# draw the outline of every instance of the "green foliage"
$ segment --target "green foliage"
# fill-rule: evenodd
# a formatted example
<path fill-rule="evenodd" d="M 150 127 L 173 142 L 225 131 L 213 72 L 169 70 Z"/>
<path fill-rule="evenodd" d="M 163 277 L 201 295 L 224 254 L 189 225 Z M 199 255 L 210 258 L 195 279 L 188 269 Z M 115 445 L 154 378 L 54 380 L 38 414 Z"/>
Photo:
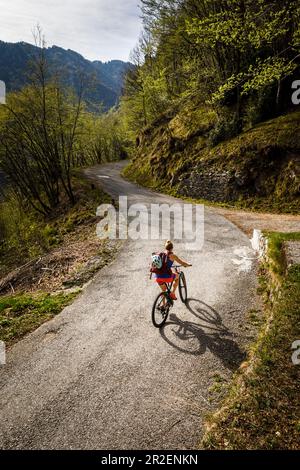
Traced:
<path fill-rule="evenodd" d="M 127 131 L 125 123 L 121 116 L 121 110 L 112 110 L 105 114 L 97 115 L 86 112 L 80 117 L 79 124 L 79 130 L 78 141 L 75 147 L 76 150 L 74 164 L 75 167 L 87 166 L 126 158 L 131 151 L 132 143 Z"/>
<path fill-rule="evenodd" d="M 225 121 L 221 116 L 211 138 L 213 144 L 234 135 L 242 130 L 243 125 L 248 126 L 252 120 L 255 124 L 266 118 L 266 112 L 254 108 L 261 106 L 264 96 L 268 96 L 269 113 L 267 117 L 273 117 L 289 107 L 290 103 L 285 99 L 286 93 L 290 91 L 290 80 L 299 68 L 299 35 L 300 9 L 297 0 L 289 0 L 285 2 L 278 0 L 230 0 L 222 1 L 212 0 L 208 2 L 204 0 L 142 0 L 142 10 L 145 30 L 133 57 L 136 66 L 128 75 L 123 99 L 121 105 L 125 111 L 127 126 L 134 136 L 144 127 L 149 125 L 170 109 L 176 109 L 186 105 L 186 100 L 195 100 L 200 104 L 210 103 L 218 113 L 224 114 L 222 108 L 228 108 L 231 117 Z M 246 116 L 249 109 L 249 103 L 253 104 L 250 116 Z"/>
<path fill-rule="evenodd" d="M 143 66 L 138 66 L 138 59 L 134 70 L 127 75 L 125 96 L 121 100 L 120 106 L 122 115 L 124 117 L 126 125 L 132 138 L 140 131 L 140 129 L 153 121 L 170 106 L 171 102 L 168 90 L 167 75 L 166 69 L 160 67 L 155 61 L 151 55 L 154 52 L 149 52 L 149 44 L 145 45 L 142 41 L 140 44 L 140 49 L 145 55 L 145 60 Z"/>
<path fill-rule="evenodd" d="M 27 333 L 33 330 L 43 323 L 59 313 L 67 305 L 72 301 L 77 294 L 76 293 L 68 294 L 59 293 L 54 295 L 46 294 L 39 294 L 34 296 L 29 294 L 24 294 L 0 297 L 0 340 L 8 343 L 20 338 Z"/>
<path fill-rule="evenodd" d="M 278 1 L 267 2 L 263 0 L 257 2 L 234 0 L 225 2 L 228 8 L 218 10 L 217 4 L 215 11 L 210 12 L 202 18 L 186 19 L 187 32 L 190 37 L 199 47 L 211 53 L 216 59 L 218 65 L 212 64 L 217 72 L 216 89 L 211 96 L 211 103 L 220 103 L 225 99 L 227 94 L 233 90 L 240 90 L 242 95 L 247 95 L 260 89 L 265 89 L 274 83 L 282 80 L 291 74 L 298 66 L 296 61 L 297 56 L 296 45 L 291 39 L 291 35 L 299 23 L 298 8 L 297 2 L 289 1 L 284 4 Z M 222 57 L 224 51 L 226 55 Z"/>
<path fill-rule="evenodd" d="M 285 264 L 283 249 L 282 249 L 284 241 L 300 241 L 300 232 L 289 233 L 265 232 L 268 239 L 268 254 L 270 261 L 270 263 L 268 267 L 271 272 L 277 275 L 281 278 L 284 276 L 286 267 Z"/>
<path fill-rule="evenodd" d="M 253 92 L 248 98 L 244 108 L 243 117 L 243 125 L 244 129 L 248 129 L 253 127 L 257 124 L 263 121 L 270 119 L 273 115 L 273 108 L 272 110 L 274 95 L 274 87 L 270 87 L 262 92 Z"/>
<path fill-rule="evenodd" d="M 41 217 L 36 215 L 34 211 L 29 207 L 25 210 L 18 197 L 11 192 L 4 202 L 0 203 L 0 223 L 3 228 L 1 235 L 0 246 L 0 253 L 1 257 L 13 258 L 21 260 L 38 257 L 43 251 L 48 250 L 51 245 L 55 244 L 57 239 L 54 235 L 53 228 L 46 224 Z"/>
<path fill-rule="evenodd" d="M 240 129 L 239 126 L 239 122 L 236 115 L 234 113 L 232 117 L 227 115 L 227 119 L 225 116 L 220 119 L 219 120 L 211 131 L 209 135 L 209 145 L 213 147 L 220 143 L 224 141 L 232 138 L 239 134 Z"/>

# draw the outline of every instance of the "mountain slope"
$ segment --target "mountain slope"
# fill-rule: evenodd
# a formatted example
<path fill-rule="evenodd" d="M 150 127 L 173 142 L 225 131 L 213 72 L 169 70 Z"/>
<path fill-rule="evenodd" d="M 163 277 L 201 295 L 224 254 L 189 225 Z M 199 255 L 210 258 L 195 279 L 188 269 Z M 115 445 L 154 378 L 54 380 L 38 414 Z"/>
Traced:
<path fill-rule="evenodd" d="M 130 66 L 130 64 L 119 60 L 115 60 L 105 63 L 98 61 L 93 62 L 86 59 L 75 51 L 70 50 L 66 50 L 60 47 L 54 46 L 45 49 L 45 54 L 50 67 L 61 72 L 62 77 L 65 84 L 77 88 L 82 74 L 89 85 L 84 95 L 87 102 L 93 105 L 103 104 L 103 109 L 107 110 L 117 103 L 122 90 L 123 76 Z M 28 83 L 28 65 L 33 57 L 38 53 L 39 49 L 35 46 L 24 42 L 14 43 L 7 43 L 0 40 L 0 80 L 3 80 L 6 84 L 8 91 L 18 90 Z"/>

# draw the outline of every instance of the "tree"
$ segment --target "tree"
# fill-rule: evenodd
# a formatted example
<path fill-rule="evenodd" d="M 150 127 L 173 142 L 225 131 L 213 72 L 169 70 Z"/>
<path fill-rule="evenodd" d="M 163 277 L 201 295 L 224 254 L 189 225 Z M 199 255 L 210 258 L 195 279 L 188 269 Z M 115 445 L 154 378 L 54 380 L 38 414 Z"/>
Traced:
<path fill-rule="evenodd" d="M 58 78 L 50 75 L 48 65 L 45 58 L 45 43 L 38 28 L 37 37 L 40 47 L 36 56 L 32 58 L 30 66 L 31 73 L 30 75 L 31 81 L 30 85 L 20 91 L 9 96 L 6 105 L 1 108 L 0 149 L 0 160 L 1 166 L 9 178 L 15 192 L 24 199 L 36 210 L 44 214 L 49 214 L 59 203 L 61 190 L 65 191 L 71 203 L 74 204 L 75 200 L 72 188 L 70 172 L 74 162 L 74 149 L 78 134 L 78 123 L 83 107 L 82 101 L 83 91 L 82 85 L 76 97 L 74 92 L 63 89 Z"/>
<path fill-rule="evenodd" d="M 227 121 L 229 115 L 235 133 L 240 132 L 249 119 L 248 109 L 255 108 L 256 120 L 260 120 L 277 114 L 287 109 L 289 101 L 283 99 L 290 89 L 290 81 L 299 69 L 300 47 L 300 8 L 298 0 L 142 0 L 142 15 L 144 23 L 144 36 L 137 49 L 138 60 L 135 68 L 128 77 L 122 104 L 128 112 L 128 123 L 135 133 L 142 127 L 149 124 L 167 109 L 179 105 L 187 99 L 214 107 L 221 119 Z"/>

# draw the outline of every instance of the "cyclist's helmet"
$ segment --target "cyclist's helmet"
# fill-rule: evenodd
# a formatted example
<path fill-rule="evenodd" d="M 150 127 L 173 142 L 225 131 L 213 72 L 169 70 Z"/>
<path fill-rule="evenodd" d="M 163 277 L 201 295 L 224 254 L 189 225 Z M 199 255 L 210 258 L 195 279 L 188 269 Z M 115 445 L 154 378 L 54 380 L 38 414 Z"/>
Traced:
<path fill-rule="evenodd" d="M 162 260 L 160 255 L 158 255 L 154 254 L 153 256 L 152 254 L 152 265 L 154 268 L 161 269 L 162 267 Z"/>

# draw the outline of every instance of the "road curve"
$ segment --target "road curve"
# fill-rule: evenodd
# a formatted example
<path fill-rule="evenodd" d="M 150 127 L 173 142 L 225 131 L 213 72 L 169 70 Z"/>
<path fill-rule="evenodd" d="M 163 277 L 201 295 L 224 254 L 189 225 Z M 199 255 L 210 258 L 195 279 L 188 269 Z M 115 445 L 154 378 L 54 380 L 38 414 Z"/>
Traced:
<path fill-rule="evenodd" d="M 78 298 L 59 315 L 13 346 L 7 353 L 7 365 L 0 368 L 0 448 L 6 449 L 196 449 L 203 432 L 203 421 L 206 414 L 214 409 L 217 403 L 210 391 L 218 376 L 227 381 L 243 360 L 245 347 L 250 340 L 251 332 L 245 324 L 247 311 L 257 305 L 255 263 L 243 258 L 243 253 L 251 254 L 249 240 L 238 228 L 221 216 L 205 209 L 205 242 L 203 248 L 195 252 L 187 252 L 183 241 L 176 243 L 176 252 L 193 263 L 193 267 L 186 271 L 189 300 L 187 306 L 177 301 L 165 326 L 161 331 L 152 327 L 150 315 L 151 306 L 158 287 L 148 279 L 149 254 L 160 248 L 160 241 L 125 241 L 116 260 L 99 272 L 91 283 Z M 120 178 L 121 163 L 93 167 L 88 172 L 114 197 L 127 194 L 131 203 L 175 202 L 175 199 L 137 186 Z"/>

